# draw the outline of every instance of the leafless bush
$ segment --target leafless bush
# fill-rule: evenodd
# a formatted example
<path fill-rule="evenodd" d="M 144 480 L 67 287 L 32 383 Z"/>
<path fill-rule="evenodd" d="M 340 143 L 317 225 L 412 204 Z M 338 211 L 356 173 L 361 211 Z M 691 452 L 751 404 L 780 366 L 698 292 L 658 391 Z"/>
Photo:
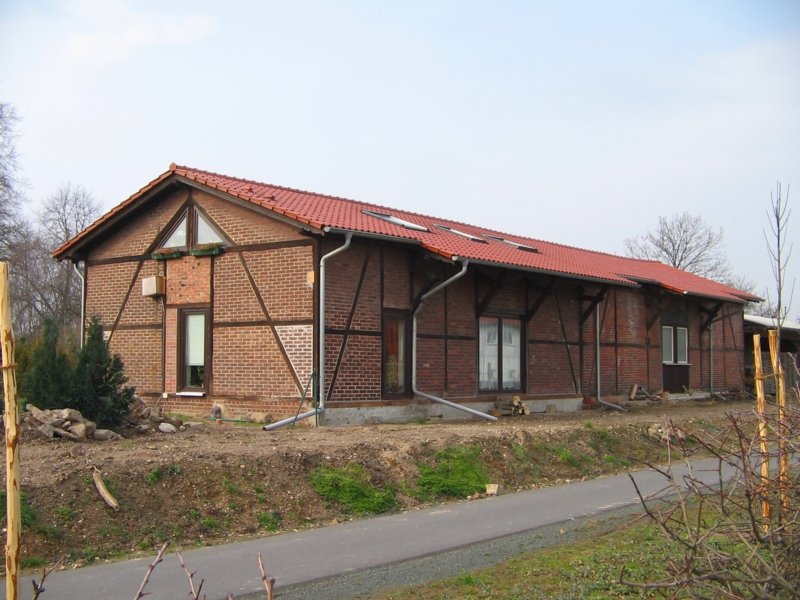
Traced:
<path fill-rule="evenodd" d="M 779 447 L 790 457 L 796 455 L 800 441 L 800 393 L 793 389 L 782 420 L 778 419 L 778 407 L 769 404 L 762 419 L 769 443 L 763 447 L 759 433 L 757 413 L 729 414 L 727 426 L 718 432 L 701 434 L 684 429 L 671 448 L 673 460 L 686 463 L 688 475 L 678 476 L 672 464 L 665 468 L 652 467 L 664 474 L 670 495 L 666 501 L 643 497 L 637 486 L 637 491 L 648 516 L 679 549 L 678 558 L 668 560 L 669 577 L 663 581 L 643 583 L 627 581 L 624 571 L 621 576 L 622 583 L 660 592 L 664 597 L 748 599 L 753 598 L 774 599 L 797 598 L 800 587 L 800 481 L 797 462 L 790 461 L 782 478 L 776 467 L 780 462 Z M 694 471 L 690 460 L 700 450 L 716 458 L 716 467 L 712 476 Z M 761 470 L 764 461 L 770 468 Z"/>

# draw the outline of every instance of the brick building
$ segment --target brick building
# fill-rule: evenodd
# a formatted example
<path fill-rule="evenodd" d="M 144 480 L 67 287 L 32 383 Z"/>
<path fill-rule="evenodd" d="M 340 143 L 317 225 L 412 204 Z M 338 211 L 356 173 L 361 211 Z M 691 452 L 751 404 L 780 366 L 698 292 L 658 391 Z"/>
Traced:
<path fill-rule="evenodd" d="M 215 174 L 174 165 L 53 253 L 56 258 L 84 264 L 84 309 L 86 317 L 100 316 L 111 349 L 121 355 L 139 396 L 177 412 L 202 415 L 217 403 L 230 418 L 255 410 L 279 417 L 302 412 L 333 423 L 440 416 L 463 417 L 457 406 L 485 412 L 499 396 L 520 395 L 533 411 L 578 409 L 586 396 L 613 402 L 636 384 L 655 390 L 739 389 L 743 379 L 742 307 L 751 295 L 656 262 L 629 259 L 506 234 L 442 219 Z"/>

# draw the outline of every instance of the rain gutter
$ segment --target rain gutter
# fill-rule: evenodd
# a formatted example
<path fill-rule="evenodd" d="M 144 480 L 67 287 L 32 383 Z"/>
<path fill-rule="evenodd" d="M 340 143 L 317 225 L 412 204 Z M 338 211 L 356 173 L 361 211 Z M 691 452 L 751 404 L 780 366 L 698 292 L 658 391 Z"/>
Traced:
<path fill-rule="evenodd" d="M 461 270 L 446 280 L 442 282 L 421 296 L 419 302 L 413 312 L 412 317 L 412 393 L 428 400 L 492 421 L 497 421 L 496 417 L 456 403 L 451 402 L 439 397 L 420 391 L 417 387 L 417 318 L 427 298 L 438 292 L 466 274 L 467 269 L 469 264 L 469 260 L 463 260 Z M 458 257 L 452 257 L 453 262 L 458 262 Z"/>
<path fill-rule="evenodd" d="M 79 338 L 79 347 L 83 349 L 84 341 L 85 317 L 85 278 L 84 273 L 78 266 L 78 261 L 73 261 L 73 268 L 81 282 L 81 302 Z"/>

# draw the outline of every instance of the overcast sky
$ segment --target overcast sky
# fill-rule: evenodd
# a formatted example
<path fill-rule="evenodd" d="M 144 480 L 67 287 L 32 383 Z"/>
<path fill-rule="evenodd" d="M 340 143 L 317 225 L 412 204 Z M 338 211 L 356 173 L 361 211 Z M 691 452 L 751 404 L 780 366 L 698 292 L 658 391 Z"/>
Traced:
<path fill-rule="evenodd" d="M 0 101 L 12 104 L 20 117 L 17 146 L 31 208 L 66 182 L 82 185 L 108 210 L 167 169 L 171 162 L 236 176 L 402 208 L 561 243 L 622 254 L 624 238 L 653 229 L 658 218 L 689 210 L 724 230 L 733 270 L 755 282 L 760 295 L 773 283 L 763 237 L 769 200 L 778 180 L 793 187 L 789 198 L 796 207 L 800 198 L 800 0 L 705 1 L 366 1 L 230 1 L 2 0 L 0 14 Z M 800 210 L 794 211 L 792 236 L 800 241 Z M 800 275 L 800 242 L 789 275 Z M 800 281 L 792 314 L 800 313 Z"/>

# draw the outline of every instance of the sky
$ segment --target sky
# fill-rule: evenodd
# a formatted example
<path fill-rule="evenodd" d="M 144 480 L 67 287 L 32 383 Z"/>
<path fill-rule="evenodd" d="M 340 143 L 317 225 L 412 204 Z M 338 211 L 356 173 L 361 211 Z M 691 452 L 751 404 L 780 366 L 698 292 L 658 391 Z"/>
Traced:
<path fill-rule="evenodd" d="M 17 149 L 30 212 L 65 183 L 84 186 L 106 211 L 167 170 L 171 163 L 458 220 L 510 233 L 624 255 L 624 239 L 654 229 L 658 218 L 689 211 L 725 233 L 727 255 L 736 274 L 754 282 L 757 295 L 774 297 L 774 282 L 764 237 L 770 198 L 780 180 L 794 207 L 800 198 L 800 0 L 476 1 L 463 0 L 353 1 L 341 0 L 245 1 L 2 0 L 0 10 L 0 101 L 13 105 L 19 115 Z M 787 272 L 789 282 L 800 278 L 800 242 Z M 790 238 L 800 241 L 800 209 L 790 220 Z M 800 281 L 791 313 L 800 315 Z"/>

